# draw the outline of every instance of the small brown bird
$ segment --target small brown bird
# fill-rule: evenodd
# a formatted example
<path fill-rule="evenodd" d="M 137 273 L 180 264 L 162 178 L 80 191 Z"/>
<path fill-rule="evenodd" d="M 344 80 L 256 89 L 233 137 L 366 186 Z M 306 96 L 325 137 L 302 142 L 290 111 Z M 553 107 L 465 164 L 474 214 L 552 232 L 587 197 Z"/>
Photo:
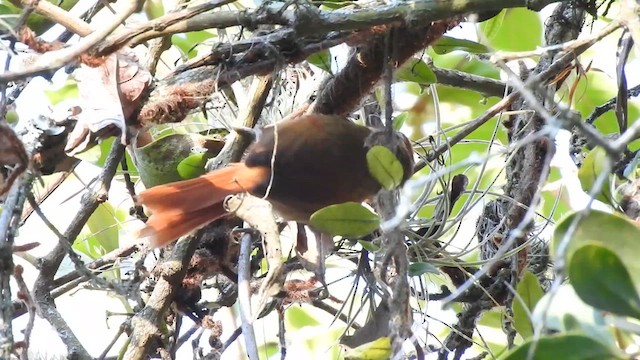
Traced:
<path fill-rule="evenodd" d="M 142 192 L 138 197 L 138 203 L 145 205 L 153 213 L 140 233 L 140 237 L 150 237 L 153 246 L 160 247 L 227 214 L 222 204 L 227 195 L 247 192 L 259 197 L 265 197 L 284 219 L 308 224 L 309 218 L 315 211 L 330 205 L 352 201 L 361 202 L 375 195 L 381 186 L 369 173 L 366 157 L 367 149 L 366 140 L 373 131 L 339 116 L 311 114 L 279 122 L 265 128 L 256 143 L 251 146 L 244 161 L 230 165 L 194 179 L 157 186 Z M 411 175 L 413 161 L 410 144 L 405 137 L 398 156 L 405 169 L 404 181 Z"/>

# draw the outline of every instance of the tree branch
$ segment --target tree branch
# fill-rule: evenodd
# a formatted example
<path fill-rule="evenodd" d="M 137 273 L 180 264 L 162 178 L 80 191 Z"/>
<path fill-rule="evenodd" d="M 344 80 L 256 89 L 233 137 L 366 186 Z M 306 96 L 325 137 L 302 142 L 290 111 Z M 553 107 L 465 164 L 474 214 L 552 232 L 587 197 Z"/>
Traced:
<path fill-rule="evenodd" d="M 99 188 L 97 192 L 90 191 L 84 194 L 81 200 L 81 207 L 63 235 L 69 244 L 58 243 L 54 249 L 48 255 L 41 259 L 40 266 L 40 272 L 35 282 L 34 289 L 34 297 L 37 304 L 39 315 L 48 321 L 56 330 L 63 342 L 67 347 L 69 357 L 76 357 L 80 359 L 91 359 L 90 355 L 82 345 L 56 309 L 55 303 L 50 291 L 54 277 L 62 261 L 67 253 L 66 249 L 77 237 L 89 218 L 101 203 L 106 201 L 111 182 L 121 158 L 124 154 L 124 146 L 115 141 L 108 156 L 103 170 L 98 179 Z"/>

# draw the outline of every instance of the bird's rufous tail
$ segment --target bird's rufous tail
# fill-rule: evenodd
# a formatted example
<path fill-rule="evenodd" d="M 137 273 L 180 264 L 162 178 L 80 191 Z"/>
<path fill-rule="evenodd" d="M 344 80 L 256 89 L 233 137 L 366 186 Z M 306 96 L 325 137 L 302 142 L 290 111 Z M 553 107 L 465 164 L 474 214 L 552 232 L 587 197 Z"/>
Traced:
<path fill-rule="evenodd" d="M 237 163 L 193 179 L 166 184 L 147 189 L 138 195 L 137 203 L 146 206 L 152 213 L 143 229 L 139 230 L 138 237 L 150 238 L 152 246 L 161 247 L 174 240 L 193 231 L 226 214 L 223 203 L 226 196 L 239 193 L 252 191 L 260 184 L 264 183 L 269 175 L 269 169 L 261 167 L 248 167 L 243 163 Z"/>

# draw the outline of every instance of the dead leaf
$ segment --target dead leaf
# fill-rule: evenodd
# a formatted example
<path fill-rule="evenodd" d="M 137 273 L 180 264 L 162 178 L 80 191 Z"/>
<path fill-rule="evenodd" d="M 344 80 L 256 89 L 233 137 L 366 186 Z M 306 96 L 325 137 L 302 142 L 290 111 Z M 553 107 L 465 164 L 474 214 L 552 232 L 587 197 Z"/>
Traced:
<path fill-rule="evenodd" d="M 141 97 L 151 82 L 151 74 L 139 65 L 137 59 L 130 49 L 125 49 L 115 54 L 110 55 L 99 67 L 81 66 L 76 75 L 81 101 L 79 105 L 82 110 L 77 116 L 78 122 L 70 135 L 65 151 L 71 156 L 87 150 L 105 138 L 120 133 L 122 144 L 128 144 L 127 129 L 127 119 L 139 108 Z"/>

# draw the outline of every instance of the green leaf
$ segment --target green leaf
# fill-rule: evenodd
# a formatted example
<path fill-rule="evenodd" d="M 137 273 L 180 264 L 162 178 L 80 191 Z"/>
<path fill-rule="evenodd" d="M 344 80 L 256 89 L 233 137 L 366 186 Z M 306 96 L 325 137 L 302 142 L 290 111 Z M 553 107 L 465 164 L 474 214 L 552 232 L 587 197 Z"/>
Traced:
<path fill-rule="evenodd" d="M 420 276 L 426 273 L 439 274 L 440 274 L 438 268 L 433 265 L 429 263 L 423 262 L 415 262 L 410 264 L 408 270 L 409 276 Z"/>
<path fill-rule="evenodd" d="M 198 53 L 196 45 L 202 45 L 206 41 L 214 37 L 218 37 L 215 34 L 207 30 L 203 30 L 201 31 L 196 31 L 187 33 L 175 34 L 171 37 L 172 44 L 178 47 L 181 51 L 183 55 L 190 59 L 198 55 Z M 204 46 L 210 52 L 210 46 Z"/>
<path fill-rule="evenodd" d="M 75 98 L 79 98 L 79 94 L 76 80 L 71 79 L 67 79 L 62 86 L 57 86 L 52 89 L 46 89 L 44 92 L 47 97 L 50 101 L 52 106 L 62 101 Z"/>
<path fill-rule="evenodd" d="M 440 55 L 449 53 L 456 50 L 460 50 L 475 54 L 487 53 L 491 50 L 486 46 L 477 42 L 469 40 L 453 38 L 448 36 L 443 36 L 437 41 L 431 45 L 435 53 L 440 54 Z"/>
<path fill-rule="evenodd" d="M 596 243 L 606 247 L 615 253 L 629 273 L 636 292 L 640 293 L 640 261 L 637 260 L 640 253 L 640 231 L 633 222 L 619 214 L 610 214 L 594 210 L 588 213 L 577 226 L 570 239 L 565 252 L 565 260 L 567 264 L 571 263 L 573 254 L 578 248 L 587 243 L 591 244 Z M 560 243 L 569 229 L 577 214 L 573 213 L 563 219 L 557 224 L 552 240 L 552 250 L 556 253 Z"/>
<path fill-rule="evenodd" d="M 394 117 L 393 122 L 393 126 L 394 130 L 399 131 L 402 127 L 406 121 L 408 117 L 408 113 L 407 112 L 403 112 Z"/>
<path fill-rule="evenodd" d="M 120 226 L 116 217 L 116 211 L 110 203 L 106 202 L 99 205 L 90 217 L 78 238 L 73 245 L 73 249 L 84 254 L 93 259 L 97 259 L 105 254 L 118 248 L 119 244 L 119 230 Z"/>
<path fill-rule="evenodd" d="M 211 157 L 205 153 L 197 153 L 190 155 L 178 163 L 177 168 L 178 173 L 182 179 L 190 179 L 195 178 L 205 173 L 206 171 L 205 167 L 206 163 Z"/>
<path fill-rule="evenodd" d="M 19 9 L 14 7 L 10 7 L 0 3 L 0 31 L 5 32 L 8 30 L 13 29 L 17 25 L 20 18 Z"/>
<path fill-rule="evenodd" d="M 19 120 L 19 114 L 14 110 L 8 110 L 5 116 L 5 120 L 10 124 L 17 124 Z"/>
<path fill-rule="evenodd" d="M 285 319 L 287 324 L 287 328 L 294 330 L 299 330 L 307 326 L 318 326 L 323 324 L 317 319 L 308 311 L 302 308 L 295 306 L 291 306 L 286 310 L 285 315 Z"/>
<path fill-rule="evenodd" d="M 513 304 L 513 320 L 515 329 L 525 340 L 529 338 L 533 335 L 533 328 L 532 321 L 527 312 L 527 309 L 531 313 L 540 299 L 541 299 L 544 293 L 537 277 L 529 271 L 525 271 L 524 275 L 518 284 L 516 291 L 520 299 L 514 299 Z"/>
<path fill-rule="evenodd" d="M 413 82 L 417 83 L 421 85 L 428 85 L 437 82 L 437 77 L 425 62 L 419 59 L 411 59 L 400 68 L 396 72 L 395 76 L 397 81 L 404 81 Z"/>
<path fill-rule="evenodd" d="M 321 4 L 319 8 L 321 10 L 331 10 L 340 9 L 340 8 L 352 6 L 354 1 L 352 0 L 346 0 L 348 1 L 340 0 L 325 0 L 321 2 L 318 2 Z"/>
<path fill-rule="evenodd" d="M 590 337 L 574 334 L 563 334 L 561 335 L 544 337 L 536 341 L 529 341 L 517 347 L 500 358 L 502 360 L 547 360 L 551 359 L 574 360 L 602 360 L 625 359 L 619 354 L 615 353 L 612 349 Z M 528 352 L 532 349 L 531 356 Z"/>
<path fill-rule="evenodd" d="M 165 14 L 164 6 L 161 0 L 146 0 L 143 7 L 146 15 L 149 20 L 158 18 L 159 17 Z"/>
<path fill-rule="evenodd" d="M 134 149 L 138 169 L 141 180 L 147 188 L 161 184 L 177 181 L 197 176 L 203 171 L 206 160 L 218 154 L 224 143 L 213 137 L 204 136 L 197 134 L 170 134 L 142 147 Z"/>
<path fill-rule="evenodd" d="M 426 54 L 431 55 L 435 66 L 447 69 L 451 69 L 465 72 L 494 79 L 500 79 L 500 72 L 497 67 L 485 61 L 481 61 L 476 57 L 471 57 L 467 54 L 462 52 L 454 52 L 442 55 L 437 55 L 433 49 L 428 49 Z M 474 91 L 467 90 L 442 86 L 442 88 L 454 90 L 462 95 L 466 97 L 482 97 L 481 95 Z M 473 106 L 473 104 L 468 101 L 464 101 L 468 105 Z M 475 102 L 476 106 L 478 103 L 476 100 Z M 438 90 L 439 94 L 442 90 Z"/>
<path fill-rule="evenodd" d="M 498 50 L 513 51 L 522 51 L 533 50 L 542 44 L 542 23 L 538 13 L 524 8 L 512 8 L 503 10 L 502 12 L 493 18 L 478 25 L 481 32 L 483 32 L 490 46 Z M 526 32 L 527 36 L 523 36 L 523 32 Z"/>
<path fill-rule="evenodd" d="M 606 247 L 594 242 L 590 244 L 584 244 L 575 250 L 568 267 L 568 272 L 571 283 L 579 297 L 586 303 L 600 309 L 624 316 L 631 316 L 640 319 L 640 299 L 627 269 L 618 256 Z"/>
<path fill-rule="evenodd" d="M 353 349 L 348 349 L 344 354 L 345 360 L 385 360 L 390 358 L 391 354 L 391 342 L 389 337 L 381 337 L 371 342 L 366 343 Z"/>
<path fill-rule="evenodd" d="M 9 25 L 12 28 L 14 28 L 20 16 L 23 12 L 23 8 L 18 8 L 9 1 L 4 0 L 0 0 L 0 32 Z M 42 15 L 33 12 L 28 15 L 26 26 L 36 34 L 36 36 L 40 36 L 56 24 L 57 23 Z M 78 0 L 46 0 L 54 6 L 68 11 L 77 4 Z M 16 17 L 15 14 L 19 14 Z"/>
<path fill-rule="evenodd" d="M 307 59 L 308 62 L 312 64 L 329 73 L 332 73 L 332 58 L 331 54 L 329 50 L 324 50 L 311 55 Z"/>
<path fill-rule="evenodd" d="M 111 137 L 106 139 L 95 146 L 87 150 L 77 154 L 73 156 L 79 159 L 93 164 L 99 166 L 103 166 L 105 162 L 113 143 L 115 138 Z"/>
<path fill-rule="evenodd" d="M 319 230 L 335 236 L 352 237 L 361 237 L 367 235 L 379 227 L 380 221 L 379 216 L 361 204 L 353 202 L 348 202 L 341 204 L 331 205 L 317 211 L 311 216 L 310 221 L 313 226 Z"/>
<path fill-rule="evenodd" d="M 383 146 L 377 145 L 369 150 L 366 155 L 369 171 L 376 180 L 386 189 L 390 190 L 395 188 L 401 184 L 404 174 L 403 166 L 394 154 L 387 148 Z"/>
<path fill-rule="evenodd" d="M 507 15 L 507 11 L 508 10 L 504 9 L 495 16 L 479 25 L 479 30 L 483 32 L 484 36 L 489 39 L 497 36 L 503 23 L 505 18 Z"/>
<path fill-rule="evenodd" d="M 363 248 L 371 253 L 374 253 L 380 250 L 380 246 L 370 241 L 362 240 L 358 240 L 358 242 Z"/>
<path fill-rule="evenodd" d="M 589 193 L 597 178 L 605 169 L 608 155 L 607 155 L 605 150 L 600 147 L 597 147 L 590 151 L 589 151 L 583 162 L 583 163 L 578 172 L 578 177 L 584 191 Z M 607 181 L 599 192 L 596 196 L 597 199 L 607 204 L 613 204 L 613 197 Z"/>

